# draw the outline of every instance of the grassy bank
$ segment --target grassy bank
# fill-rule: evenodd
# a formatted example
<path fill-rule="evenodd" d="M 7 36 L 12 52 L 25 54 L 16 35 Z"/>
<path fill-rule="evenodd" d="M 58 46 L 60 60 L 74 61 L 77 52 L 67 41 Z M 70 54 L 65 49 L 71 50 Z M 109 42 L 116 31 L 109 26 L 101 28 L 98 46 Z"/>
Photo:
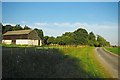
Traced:
<path fill-rule="evenodd" d="M 26 48 L 24 47 L 20 48 L 14 47 L 16 48 L 8 47 L 3 47 L 3 53 L 2 57 L 3 61 L 2 63 L 3 69 L 3 78 L 13 77 L 14 78 L 18 77 L 17 78 L 21 77 L 26 78 L 24 77 L 35 78 L 72 78 L 101 78 L 110 77 L 110 76 L 99 63 L 96 58 L 95 56 L 94 47 L 66 47 L 60 46 L 62 47 L 43 47 L 31 48 L 33 47 Z"/>
<path fill-rule="evenodd" d="M 120 55 L 120 47 L 105 47 L 105 49 L 115 54 Z"/>
<path fill-rule="evenodd" d="M 104 69 L 99 62 L 100 61 L 97 61 L 95 54 L 95 50 L 94 52 L 95 47 L 85 47 L 77 48 L 73 47 L 73 48 L 70 47 L 66 49 L 64 48 L 60 50 L 63 50 L 65 54 L 69 55 L 78 59 L 79 59 L 78 64 L 81 65 L 84 70 L 88 73 L 89 73 L 89 74 L 85 76 L 89 78 L 90 76 L 95 78 L 100 77 L 110 77 L 110 76 Z"/>

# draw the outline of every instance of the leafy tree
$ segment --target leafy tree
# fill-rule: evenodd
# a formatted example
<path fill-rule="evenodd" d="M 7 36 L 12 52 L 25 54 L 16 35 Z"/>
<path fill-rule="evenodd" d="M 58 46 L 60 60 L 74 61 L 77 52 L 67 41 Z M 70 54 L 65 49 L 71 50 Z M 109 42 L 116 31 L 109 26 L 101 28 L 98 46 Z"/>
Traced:
<path fill-rule="evenodd" d="M 98 35 L 97 36 L 97 42 L 100 44 L 97 46 L 101 46 L 99 47 L 104 46 L 109 46 L 111 44 L 105 40 L 102 36 Z"/>
<path fill-rule="evenodd" d="M 64 38 L 63 39 L 65 44 L 67 45 L 71 45 L 75 43 L 75 39 L 72 37 L 68 36 L 64 36 Z"/>
<path fill-rule="evenodd" d="M 24 31 L 25 30 L 31 29 L 31 28 L 25 25 L 24 27 Z"/>
<path fill-rule="evenodd" d="M 21 24 L 18 24 L 12 28 L 13 31 L 18 30 L 23 30 L 23 28 L 19 25 Z"/>
<path fill-rule="evenodd" d="M 89 40 L 94 40 L 92 41 L 96 40 L 95 37 L 94 33 L 92 32 L 90 32 L 89 35 Z"/>
<path fill-rule="evenodd" d="M 47 41 L 48 44 L 53 44 L 55 39 L 53 36 L 51 37 L 49 37 Z"/>
<path fill-rule="evenodd" d="M 62 35 L 62 38 L 63 42 L 62 40 L 63 44 L 70 45 L 75 44 L 75 39 L 74 38 L 75 34 L 72 32 L 66 32 L 66 33 Z"/>
<path fill-rule="evenodd" d="M 66 32 L 66 33 L 61 36 L 74 36 L 74 33 L 72 32 Z"/>
<path fill-rule="evenodd" d="M 77 29 L 75 32 L 74 30 L 75 36 L 76 44 L 87 45 L 88 43 L 88 32 L 84 29 L 81 28 Z"/>
<path fill-rule="evenodd" d="M 89 45 L 92 46 L 97 46 L 97 42 L 95 38 L 96 38 L 93 32 L 90 32 L 88 37 L 89 39 Z"/>
<path fill-rule="evenodd" d="M 9 25 L 8 25 L 3 26 L 2 24 L 2 32 L 3 34 L 8 31 L 12 31 L 13 30 L 13 26 Z"/>
<path fill-rule="evenodd" d="M 59 36 L 55 38 L 54 41 L 55 44 L 59 44 L 59 46 L 62 42 L 63 41 L 61 36 Z"/>

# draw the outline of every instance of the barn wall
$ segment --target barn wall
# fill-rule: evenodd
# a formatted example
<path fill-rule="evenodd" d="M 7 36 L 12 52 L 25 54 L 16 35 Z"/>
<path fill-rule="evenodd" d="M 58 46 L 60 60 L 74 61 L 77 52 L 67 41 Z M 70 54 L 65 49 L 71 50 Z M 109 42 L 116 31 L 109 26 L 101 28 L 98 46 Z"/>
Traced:
<path fill-rule="evenodd" d="M 38 45 L 38 40 L 29 40 L 28 44 L 29 43 L 31 45 Z"/>
<path fill-rule="evenodd" d="M 20 40 L 16 40 L 16 44 L 25 45 L 38 45 L 38 40 L 34 40 L 24 39 L 18 39 Z"/>
<path fill-rule="evenodd" d="M 17 39 L 16 42 L 17 45 L 37 45 L 42 46 L 42 41 L 40 40 L 34 40 L 24 39 Z M 7 44 L 12 44 L 12 40 L 2 40 L 2 43 Z M 40 41 L 40 45 L 39 42 L 39 41 Z"/>
<path fill-rule="evenodd" d="M 12 42 L 12 40 L 2 40 L 2 43 L 7 44 L 11 44 Z"/>
<path fill-rule="evenodd" d="M 37 32 L 34 30 L 32 31 L 28 34 L 28 39 L 36 40 L 40 40 L 40 39 Z"/>
<path fill-rule="evenodd" d="M 40 46 L 42 46 L 42 40 L 40 40 Z"/>
<path fill-rule="evenodd" d="M 25 45 L 29 45 L 28 42 L 30 40 L 26 39 L 18 39 L 20 40 L 16 40 L 16 44 Z"/>

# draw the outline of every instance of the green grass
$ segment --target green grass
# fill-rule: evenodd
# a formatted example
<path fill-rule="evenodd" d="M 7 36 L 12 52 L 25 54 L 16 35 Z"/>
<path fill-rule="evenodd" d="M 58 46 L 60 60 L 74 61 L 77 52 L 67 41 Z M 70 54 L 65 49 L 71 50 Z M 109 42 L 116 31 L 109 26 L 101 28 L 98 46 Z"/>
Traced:
<path fill-rule="evenodd" d="M 106 47 L 104 48 L 111 52 L 115 54 L 120 55 L 120 49 L 119 51 L 120 48 L 116 47 Z"/>
<path fill-rule="evenodd" d="M 29 45 L 21 45 L 17 44 L 19 45 L 13 44 L 0 44 L 0 46 L 7 47 L 13 47 L 11 48 L 15 47 L 13 48 L 17 47 L 15 48 L 21 47 L 19 48 L 24 47 L 35 47 L 37 46 Z"/>
<path fill-rule="evenodd" d="M 57 47 L 53 46 L 48 46 L 50 47 L 44 47 L 47 48 L 59 48 L 59 50 L 63 51 L 66 56 L 70 56 L 78 59 L 77 64 L 78 64 L 88 73 L 91 73 L 87 75 L 86 73 L 86 76 L 84 76 L 89 78 L 92 74 L 92 77 L 95 77 L 93 78 L 98 77 L 102 77 L 102 78 L 106 77 L 110 77 L 110 73 L 109 75 L 105 69 L 104 69 L 95 56 L 95 50 L 94 52 L 95 47 L 90 47 L 86 46 L 82 47 L 67 47 L 61 46 Z M 83 75 L 85 74 L 80 74 Z"/>
<path fill-rule="evenodd" d="M 101 65 L 97 60 L 95 56 L 95 50 L 94 52 L 95 47 L 65 47 L 61 46 L 57 47 L 52 46 L 48 46 L 46 47 L 26 48 L 24 47 L 20 48 L 14 47 L 16 48 L 8 47 L 3 47 L 3 53 L 2 57 L 3 61 L 2 63 L 3 69 L 3 78 L 17 78 L 21 77 L 26 78 L 24 77 L 41 78 L 101 78 L 110 77 L 110 76 Z"/>
<path fill-rule="evenodd" d="M 99 60 L 98 62 L 95 56 L 95 52 L 94 51 L 95 47 L 85 47 L 77 48 L 73 47 L 72 49 L 71 47 L 69 48 L 65 49 L 67 48 L 62 49 L 66 54 L 76 58 L 80 60 L 79 61 L 78 64 L 81 65 L 84 70 L 88 73 L 91 73 L 85 76 L 89 78 L 90 75 L 93 75 L 91 76 L 95 78 L 100 77 L 109 77 L 109 74 L 107 74 L 103 67 L 100 65 Z"/>

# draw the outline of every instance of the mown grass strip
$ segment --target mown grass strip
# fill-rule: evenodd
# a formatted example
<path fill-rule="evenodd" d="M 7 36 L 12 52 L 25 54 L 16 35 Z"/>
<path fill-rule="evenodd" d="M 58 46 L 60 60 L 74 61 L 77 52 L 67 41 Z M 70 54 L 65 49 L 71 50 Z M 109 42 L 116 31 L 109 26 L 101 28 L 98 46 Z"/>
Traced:
<path fill-rule="evenodd" d="M 80 48 L 65 48 L 61 50 L 65 51 L 63 52 L 73 57 L 75 57 L 79 59 L 80 60 L 79 65 L 83 65 L 82 66 L 86 72 L 90 73 L 86 75 L 86 77 L 99 78 L 97 77 L 103 78 L 110 77 L 110 75 L 106 72 L 102 66 L 96 58 L 95 54 L 96 54 L 94 49 L 96 48 L 94 47 L 84 47 Z"/>
<path fill-rule="evenodd" d="M 105 49 L 115 54 L 120 55 L 120 47 L 105 47 Z"/>

